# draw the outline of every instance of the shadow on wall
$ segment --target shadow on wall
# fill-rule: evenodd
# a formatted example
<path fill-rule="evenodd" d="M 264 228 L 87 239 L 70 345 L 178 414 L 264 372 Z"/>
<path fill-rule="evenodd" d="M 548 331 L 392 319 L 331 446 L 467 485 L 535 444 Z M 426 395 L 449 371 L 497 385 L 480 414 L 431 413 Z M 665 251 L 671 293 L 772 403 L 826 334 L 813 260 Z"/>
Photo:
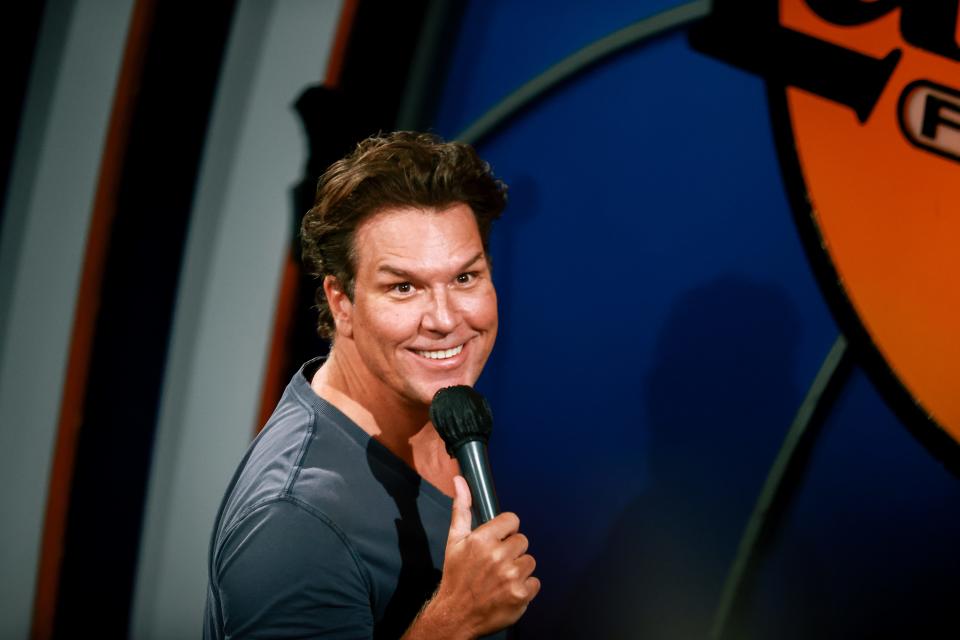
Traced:
<path fill-rule="evenodd" d="M 651 370 L 641 379 L 650 433 L 650 482 L 647 490 L 634 498 L 611 528 L 602 549 L 584 573 L 576 579 L 567 605 L 551 633 L 552 637 L 677 639 L 707 637 L 724 579 L 755 500 L 803 393 L 795 379 L 795 353 L 801 331 L 797 310 L 783 288 L 734 275 L 717 278 L 678 297 L 660 333 Z"/>

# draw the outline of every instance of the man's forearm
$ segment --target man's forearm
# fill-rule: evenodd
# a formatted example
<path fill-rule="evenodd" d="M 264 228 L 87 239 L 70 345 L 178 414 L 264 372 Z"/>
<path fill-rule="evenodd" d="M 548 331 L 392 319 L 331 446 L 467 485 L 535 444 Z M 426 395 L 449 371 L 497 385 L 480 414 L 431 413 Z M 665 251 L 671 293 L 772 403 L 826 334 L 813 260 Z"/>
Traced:
<path fill-rule="evenodd" d="M 427 601 L 400 640 L 472 640 L 478 636 L 465 629 L 464 620 L 448 607 L 444 605 L 443 600 L 438 600 L 436 594 Z"/>

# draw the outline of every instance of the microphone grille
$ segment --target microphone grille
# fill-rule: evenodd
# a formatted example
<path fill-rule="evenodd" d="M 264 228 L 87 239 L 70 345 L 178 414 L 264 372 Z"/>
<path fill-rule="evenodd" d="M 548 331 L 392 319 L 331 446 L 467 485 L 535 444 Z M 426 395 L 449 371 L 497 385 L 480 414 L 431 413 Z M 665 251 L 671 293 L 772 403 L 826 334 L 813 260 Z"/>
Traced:
<path fill-rule="evenodd" d="M 446 449 L 451 456 L 455 456 L 455 450 L 464 443 L 471 440 L 480 440 L 486 444 L 492 432 L 492 414 L 487 400 L 478 392 L 469 386 L 459 385 L 440 389 L 433 398 L 429 412 L 431 421 L 446 445 Z"/>

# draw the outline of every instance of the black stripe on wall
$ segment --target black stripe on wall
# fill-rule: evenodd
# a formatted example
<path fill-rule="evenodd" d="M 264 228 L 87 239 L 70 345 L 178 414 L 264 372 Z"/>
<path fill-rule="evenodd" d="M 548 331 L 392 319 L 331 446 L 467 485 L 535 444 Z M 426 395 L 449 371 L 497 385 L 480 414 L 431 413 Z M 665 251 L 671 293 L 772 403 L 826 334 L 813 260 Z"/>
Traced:
<path fill-rule="evenodd" d="M 5 3 L 0 10 L 0 63 L 4 72 L 1 79 L 3 90 L 0 94 L 0 179 L 0 229 L 2 231 L 7 190 L 23 115 L 23 111 L 41 23 L 46 2 L 42 0 L 31 2 L 21 2 Z M 65 26 L 65 20 L 57 20 L 57 26 Z"/>
<path fill-rule="evenodd" d="M 106 263 L 72 483 L 54 625 L 54 637 L 127 637 L 148 477 L 182 255 L 208 122 L 235 4 L 234 0 L 218 0 L 204 3 L 158 3 L 132 121 Z"/>

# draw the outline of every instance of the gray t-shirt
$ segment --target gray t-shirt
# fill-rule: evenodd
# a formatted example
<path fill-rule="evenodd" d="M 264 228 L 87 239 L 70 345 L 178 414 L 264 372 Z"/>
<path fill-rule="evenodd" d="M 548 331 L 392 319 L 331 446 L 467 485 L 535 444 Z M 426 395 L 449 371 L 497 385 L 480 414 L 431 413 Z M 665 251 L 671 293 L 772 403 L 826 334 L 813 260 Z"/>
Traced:
<path fill-rule="evenodd" d="M 231 482 L 218 515 L 211 543 L 204 636 L 209 640 L 229 638 L 399 638 L 439 583 L 453 502 L 329 403 L 316 395 L 308 383 L 321 361 L 308 362 L 289 384 L 275 412 L 248 451 Z"/>

